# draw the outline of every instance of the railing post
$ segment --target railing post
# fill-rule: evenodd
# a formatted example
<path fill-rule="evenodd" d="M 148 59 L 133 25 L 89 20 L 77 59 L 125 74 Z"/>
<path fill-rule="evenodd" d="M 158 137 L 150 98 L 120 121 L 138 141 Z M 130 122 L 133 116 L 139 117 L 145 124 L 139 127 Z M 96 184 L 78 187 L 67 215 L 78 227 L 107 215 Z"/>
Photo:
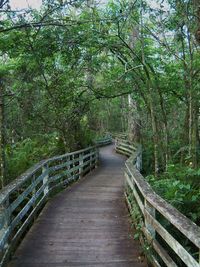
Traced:
<path fill-rule="evenodd" d="M 141 171 L 142 167 L 142 162 L 141 153 L 139 153 L 136 159 L 136 169 L 139 171 Z"/>
<path fill-rule="evenodd" d="M 42 168 L 42 172 L 43 174 L 45 173 L 44 177 L 43 178 L 43 185 L 45 185 L 44 190 L 44 195 L 47 196 L 49 192 L 49 185 L 48 180 L 49 182 L 49 176 L 48 165 L 44 165 Z"/>
<path fill-rule="evenodd" d="M 75 155 L 73 153 L 72 158 L 72 167 L 73 165 L 72 169 L 73 167 L 72 175 L 72 179 L 75 180 L 75 170 L 74 172 L 75 165 L 75 161 L 74 163 L 75 159 Z"/>
<path fill-rule="evenodd" d="M 99 160 L 99 150 L 96 146 L 95 149 L 95 168 L 99 167 L 98 166 Z"/>
<path fill-rule="evenodd" d="M 79 179 L 82 178 L 83 174 L 83 153 L 80 153 L 79 156 Z"/>
<path fill-rule="evenodd" d="M 33 187 L 32 194 L 32 198 L 34 198 L 33 207 L 34 209 L 36 206 L 36 201 L 35 197 L 34 197 L 36 192 L 36 188 L 34 184 L 35 184 L 35 179 L 36 181 L 35 173 L 32 177 L 32 183 Z M 34 221 L 35 221 L 37 216 L 36 215 L 35 213 L 34 217 Z"/>
<path fill-rule="evenodd" d="M 89 170 L 91 173 L 92 167 L 92 155 L 90 155 L 89 158 Z M 90 150 L 89 153 L 90 154 L 93 152 Z"/>
<path fill-rule="evenodd" d="M 71 179 L 70 165 L 72 164 L 70 164 L 71 158 L 69 155 L 66 159 L 67 163 L 68 161 L 67 168 L 67 182 L 69 183 Z"/>
<path fill-rule="evenodd" d="M 2 239 L 2 237 L 8 228 L 10 224 L 10 220 L 9 203 L 9 198 L 7 198 L 5 202 L 0 205 L 0 239 Z M 5 244 L 3 244 L 3 247 L 0 247 L 0 252 L 8 246 L 8 242 L 5 242 Z"/>
<path fill-rule="evenodd" d="M 155 239 L 155 233 L 156 233 L 154 228 L 148 221 L 148 219 L 145 215 L 145 226 L 147 231 L 151 238 L 151 239 Z M 155 211 L 155 208 L 145 199 L 145 208 L 150 215 L 151 215 L 154 219 L 156 215 Z"/>
<path fill-rule="evenodd" d="M 117 151 L 118 141 L 117 137 L 115 140 L 115 151 Z"/>
<path fill-rule="evenodd" d="M 199 250 L 199 265 L 200 263 L 200 248 Z"/>

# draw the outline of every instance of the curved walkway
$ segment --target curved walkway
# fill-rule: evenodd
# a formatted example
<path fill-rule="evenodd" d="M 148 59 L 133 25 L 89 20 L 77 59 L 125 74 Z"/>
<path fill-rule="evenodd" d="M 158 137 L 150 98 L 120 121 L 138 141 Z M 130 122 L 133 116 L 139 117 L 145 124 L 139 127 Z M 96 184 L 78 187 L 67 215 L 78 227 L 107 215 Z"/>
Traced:
<path fill-rule="evenodd" d="M 140 262 L 140 254 L 141 250 L 138 243 L 131 237 L 130 227 L 128 217 L 128 212 L 124 201 L 123 192 L 123 169 L 125 157 L 113 153 L 113 146 L 108 146 L 101 149 L 101 166 L 81 180 L 57 195 L 49 201 L 19 247 L 14 255 L 8 267 L 66 267 L 70 266 L 101 267 L 126 267 L 130 266 L 137 267 L 147 267 L 145 263 Z"/>

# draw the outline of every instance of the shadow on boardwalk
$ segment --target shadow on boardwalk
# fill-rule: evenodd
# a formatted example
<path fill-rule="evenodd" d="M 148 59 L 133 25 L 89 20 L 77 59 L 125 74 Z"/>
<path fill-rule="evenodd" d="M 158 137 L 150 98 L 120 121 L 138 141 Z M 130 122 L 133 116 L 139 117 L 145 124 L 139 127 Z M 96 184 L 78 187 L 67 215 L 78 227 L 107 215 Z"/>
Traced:
<path fill-rule="evenodd" d="M 66 267 L 70 266 L 105 267 L 125 267 L 129 266 L 138 267 L 145 267 L 146 263 L 140 263 L 138 258 L 140 253 L 140 249 L 138 243 L 131 238 L 128 214 L 124 200 L 123 193 L 123 170 L 125 157 L 113 153 L 113 146 L 108 146 L 101 149 L 101 167 L 100 167 L 78 182 L 60 193 L 47 203 L 45 207 L 35 223 L 19 247 L 8 267 Z"/>

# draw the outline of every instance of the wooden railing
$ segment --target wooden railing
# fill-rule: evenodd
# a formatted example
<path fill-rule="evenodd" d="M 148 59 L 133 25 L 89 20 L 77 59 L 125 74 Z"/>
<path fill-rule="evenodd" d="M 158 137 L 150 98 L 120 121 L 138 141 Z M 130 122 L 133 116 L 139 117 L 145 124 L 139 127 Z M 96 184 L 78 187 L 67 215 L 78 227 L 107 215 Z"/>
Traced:
<path fill-rule="evenodd" d="M 119 138 L 121 140 L 125 140 L 125 142 L 128 138 L 128 134 L 126 133 L 120 133 L 112 132 L 112 136 L 114 139 Z"/>
<path fill-rule="evenodd" d="M 17 179 L 5 187 L 0 193 L 0 266 L 5 266 L 12 252 L 16 245 L 23 236 L 39 213 L 39 212 L 51 193 L 57 189 L 57 190 L 79 179 L 97 166 L 99 157 L 97 146 L 93 146 L 85 149 L 55 157 L 42 161 L 30 169 Z M 96 145 L 108 144 L 108 138 L 96 141 Z M 110 143 L 112 140 L 110 137 Z"/>
<path fill-rule="evenodd" d="M 126 155 L 132 150 L 129 158 L 126 162 L 125 175 L 126 187 L 128 189 L 125 194 L 130 209 L 133 208 L 129 199 L 130 199 L 129 192 L 134 196 L 134 201 L 138 205 L 142 218 L 142 230 L 144 235 L 156 253 L 157 257 L 151 256 L 154 266 L 183 267 L 181 266 L 196 267 L 200 267 L 200 228 L 176 209 L 154 192 L 151 187 L 140 173 L 141 165 L 141 148 L 136 148 L 123 140 L 117 139 L 116 142 L 116 150 Z M 170 227 L 165 228 L 163 222 L 164 220 Z M 190 243 L 190 246 L 186 245 L 186 241 Z"/>
<path fill-rule="evenodd" d="M 116 152 L 123 154 L 129 157 L 129 156 L 133 155 L 132 154 L 135 150 L 136 149 L 135 146 L 131 145 L 130 143 L 123 139 L 118 137 L 116 137 L 115 140 L 115 148 Z"/>
<path fill-rule="evenodd" d="M 96 139 L 94 142 L 97 147 L 99 147 L 107 145 L 112 143 L 112 139 L 111 135 L 109 135 L 104 138 Z"/>

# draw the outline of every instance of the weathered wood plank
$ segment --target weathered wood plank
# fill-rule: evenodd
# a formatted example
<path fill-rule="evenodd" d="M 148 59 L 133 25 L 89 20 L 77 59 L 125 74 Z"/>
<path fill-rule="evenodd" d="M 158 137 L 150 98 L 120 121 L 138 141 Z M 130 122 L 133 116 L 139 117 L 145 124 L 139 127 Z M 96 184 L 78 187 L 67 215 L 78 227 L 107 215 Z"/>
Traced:
<path fill-rule="evenodd" d="M 91 159 L 90 159 L 86 161 L 81 163 L 83 165 L 78 165 L 74 167 L 63 171 L 59 174 L 52 176 L 49 177 L 49 182 L 53 182 L 65 176 L 67 176 L 71 177 L 71 174 L 75 171 L 81 170 L 79 169 L 82 168 L 82 173 L 84 176 L 85 170 L 85 168 L 83 171 L 83 167 L 88 166 L 90 165 Z M 92 166 L 93 168 L 95 165 L 95 163 L 93 163 Z M 88 168 L 87 170 L 89 170 Z"/>
<path fill-rule="evenodd" d="M 199 248 L 200 248 L 200 228 L 185 216 L 159 196 L 154 192 L 150 186 L 144 179 L 140 173 L 131 164 L 127 163 L 126 164 L 127 170 L 129 170 L 130 176 L 131 174 L 133 178 L 143 196 L 147 199 L 149 203 L 153 206 L 171 223 L 181 232 L 191 241 Z"/>
<path fill-rule="evenodd" d="M 143 205 L 142 201 L 139 196 L 133 184 L 130 179 L 130 178 L 127 174 L 126 172 L 125 174 L 126 180 L 130 188 L 131 188 L 135 198 L 142 213 L 144 214 L 144 203 Z"/>
<path fill-rule="evenodd" d="M 144 226 L 142 230 L 145 236 L 149 242 L 153 247 L 158 254 L 166 265 L 169 267 L 178 267 L 177 265 L 172 259 L 164 248 L 154 239 L 152 239 L 152 234 L 151 236 L 145 227 Z"/>
<path fill-rule="evenodd" d="M 39 175 L 33 183 L 29 185 L 29 186 L 25 191 L 20 194 L 14 202 L 12 202 L 9 208 L 9 212 L 12 213 L 21 203 L 27 195 L 31 193 L 31 192 L 43 179 L 47 173 L 48 172 L 46 172 L 42 173 L 40 176 Z"/>
<path fill-rule="evenodd" d="M 28 226 L 30 226 L 31 221 L 33 221 L 35 217 L 36 212 L 40 209 L 43 204 L 44 206 L 45 200 L 46 202 L 46 198 L 44 195 L 43 198 L 38 202 L 37 206 L 33 209 L 28 217 L 25 221 L 17 231 L 13 238 L 12 239 L 12 243 L 9 244 L 5 252 L 1 261 L 3 263 L 0 265 L 4 266 L 9 261 L 11 253 L 12 253 L 15 248 L 17 243 L 20 239 L 21 237 L 24 233 Z"/>
<path fill-rule="evenodd" d="M 131 189 L 134 194 L 135 199 L 142 212 L 144 213 L 145 225 L 143 230 L 148 239 L 151 239 L 151 242 L 154 248 L 163 260 L 167 266 L 173 267 L 177 266 L 176 264 L 169 256 L 159 243 L 155 239 L 155 231 L 160 234 L 163 238 L 174 251 L 183 261 L 188 267 L 195 267 L 199 266 L 199 264 L 172 235 L 167 232 L 167 230 L 162 227 L 155 217 L 155 211 L 160 213 L 188 239 L 198 248 L 200 249 L 200 228 L 182 214 L 159 196 L 154 192 L 148 183 L 147 183 L 138 170 L 142 169 L 141 168 L 141 148 L 137 151 L 132 152 L 129 159 L 125 163 L 126 166 L 125 179 L 126 182 Z M 120 153 L 123 153 L 123 141 L 117 140 L 116 145 L 116 151 L 120 151 Z M 143 207 L 143 202 L 141 205 L 141 199 L 135 189 L 135 185 L 145 200 L 145 207 Z M 124 150 L 124 155 L 128 152 Z"/>
<path fill-rule="evenodd" d="M 145 211 L 145 217 L 152 226 L 153 226 L 156 231 L 174 251 L 187 266 L 194 267 L 199 267 L 199 265 L 195 259 L 186 251 L 183 247 L 172 235 L 168 233 L 166 229 L 146 210 Z"/>
<path fill-rule="evenodd" d="M 108 145 L 112 143 L 112 138 L 113 137 L 109 136 L 103 139 L 96 139 L 94 143 L 95 143 L 95 145 L 99 147 L 102 146 Z"/>
<path fill-rule="evenodd" d="M 29 179 L 37 172 L 42 169 L 43 166 L 49 163 L 51 163 L 62 159 L 67 158 L 72 155 L 77 155 L 81 153 L 90 153 L 90 151 L 94 150 L 94 152 L 96 148 L 94 147 L 88 147 L 88 148 L 73 152 L 64 154 L 64 155 L 53 157 L 49 159 L 41 161 L 37 164 L 32 167 L 23 174 L 18 178 L 3 188 L 0 193 L 0 204 L 4 202 L 8 196 L 8 195 L 12 193 L 21 187 L 23 183 L 27 181 Z"/>
<path fill-rule="evenodd" d="M 102 162 L 102 167 L 96 169 L 85 178 L 80 180 L 48 202 L 34 225 L 18 249 L 8 267 L 16 267 L 63 266 L 84 266 L 91 267 L 96 266 L 129 267 L 133 266 L 138 267 L 147 267 L 146 261 L 140 262 L 140 250 L 137 242 L 131 238 L 130 226 L 127 217 L 127 212 L 123 198 L 123 172 L 122 167 L 124 162 L 123 157 L 112 154 L 112 147 L 102 148 L 103 154 L 101 154 Z"/>
<path fill-rule="evenodd" d="M 23 218 L 27 213 L 31 207 L 32 207 L 34 203 L 43 192 L 46 186 L 44 183 L 39 189 L 26 204 L 23 208 L 12 221 L 10 225 L 11 226 L 11 230 L 13 230 Z"/>
<path fill-rule="evenodd" d="M 40 204 L 39 198 L 47 199 L 48 193 L 57 187 L 67 184 L 72 181 L 77 180 L 80 176 L 79 171 L 81 167 L 83 175 L 95 167 L 98 156 L 98 151 L 96 147 L 91 147 L 74 152 L 69 153 L 43 161 L 31 168 L 24 174 L 3 189 L 0 194 L 0 203 L 3 208 L 8 201 L 12 193 L 17 194 L 21 192 L 14 201 L 9 204 L 6 208 L 6 214 L 8 213 L 10 219 L 7 225 L 2 225 L 0 233 L 0 246 L 1 250 L 0 259 L 1 263 L 0 264 L 2 266 L 10 253 L 10 249 L 14 240 L 13 233 L 15 236 L 16 229 L 22 222 L 29 212 L 26 222 L 31 222 L 27 219 L 33 217 L 32 212 L 37 211 Z M 4 222 L 5 220 L 5 208 L 0 210 L 0 216 Z M 82 154 L 82 166 L 79 166 L 79 155 Z M 50 189 L 50 182 L 58 182 L 55 184 Z M 51 177 L 49 175 L 56 171 L 58 174 Z M 20 226 L 19 230 L 22 231 L 26 228 Z M 62 180 L 62 178 L 67 175 L 67 179 Z M 63 168 L 67 168 L 67 171 L 62 171 Z M 20 210 L 18 212 L 16 215 L 16 210 Z M 31 213 L 29 209 L 33 209 Z M 49 164 L 54 166 L 49 167 Z M 63 162 L 65 160 L 68 162 Z"/>

